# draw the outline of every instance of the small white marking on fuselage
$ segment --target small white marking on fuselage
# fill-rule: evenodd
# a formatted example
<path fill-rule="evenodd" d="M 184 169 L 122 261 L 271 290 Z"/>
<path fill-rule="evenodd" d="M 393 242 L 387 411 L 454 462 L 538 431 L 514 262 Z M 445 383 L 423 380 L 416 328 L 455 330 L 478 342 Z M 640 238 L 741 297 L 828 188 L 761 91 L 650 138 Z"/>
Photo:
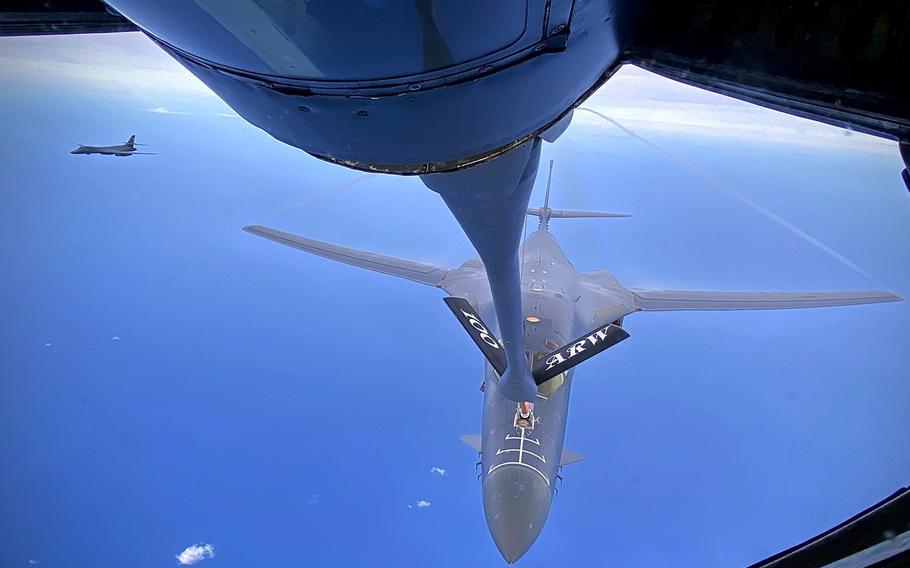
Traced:
<path fill-rule="evenodd" d="M 532 470 L 541 476 L 548 486 L 550 485 L 550 481 L 541 471 L 534 467 L 528 464 L 521 462 L 504 462 L 494 466 L 489 469 L 487 476 L 493 471 L 503 466 L 508 465 L 517 465 L 525 467 Z"/>
<path fill-rule="evenodd" d="M 527 454 L 532 456 L 540 460 L 541 462 L 546 463 L 546 461 L 544 457 L 529 450 L 513 449 L 498 449 L 496 455 L 499 455 L 510 452 L 519 452 L 519 458 L 520 460 L 522 455 Z"/>
<path fill-rule="evenodd" d="M 547 463 L 545 459 L 542 455 L 524 449 L 524 442 L 527 441 L 535 444 L 540 448 L 540 441 L 537 439 L 526 438 L 526 428 L 519 428 L 520 436 L 507 435 L 504 440 L 519 440 L 519 446 L 517 449 L 513 448 L 509 449 L 505 448 L 498 449 L 496 455 L 512 452 L 518 452 L 518 461 L 504 462 L 490 467 L 487 474 L 488 476 L 494 471 L 499 468 L 506 465 L 518 465 L 530 469 L 540 475 L 549 487 L 550 481 L 545 474 L 535 467 L 523 461 L 523 455 L 528 454 L 538 459 L 543 463 Z"/>

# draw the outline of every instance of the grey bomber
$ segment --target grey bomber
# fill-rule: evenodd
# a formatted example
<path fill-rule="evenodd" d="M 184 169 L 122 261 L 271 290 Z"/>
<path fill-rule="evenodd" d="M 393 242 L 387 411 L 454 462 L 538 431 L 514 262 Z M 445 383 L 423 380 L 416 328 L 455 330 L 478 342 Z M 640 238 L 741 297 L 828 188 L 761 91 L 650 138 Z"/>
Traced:
<path fill-rule="evenodd" d="M 526 211 L 540 220 L 538 229 L 524 241 L 521 252 L 521 301 L 523 321 L 523 349 L 530 366 L 576 338 L 581 338 L 611 324 L 621 326 L 625 316 L 640 311 L 795 309 L 901 301 L 898 295 L 880 291 L 812 292 L 721 292 L 626 288 L 607 271 L 577 272 L 549 231 L 550 218 L 628 217 L 622 214 L 549 209 L 549 179 L 544 206 Z M 484 392 L 482 431 L 480 435 L 463 435 L 460 439 L 480 453 L 483 505 L 487 523 L 497 548 L 510 565 L 520 558 L 537 539 L 548 515 L 561 466 L 582 460 L 581 456 L 563 449 L 569 399 L 574 367 L 538 385 L 538 393 L 526 413 L 521 405 L 498 393 L 499 377 L 490 362 L 486 363 L 482 388 Z M 332 260 L 441 288 L 452 296 L 464 299 L 476 312 L 477 322 L 497 322 L 484 264 L 476 257 L 453 269 L 341 247 L 261 226 L 246 226 L 244 231 Z"/>

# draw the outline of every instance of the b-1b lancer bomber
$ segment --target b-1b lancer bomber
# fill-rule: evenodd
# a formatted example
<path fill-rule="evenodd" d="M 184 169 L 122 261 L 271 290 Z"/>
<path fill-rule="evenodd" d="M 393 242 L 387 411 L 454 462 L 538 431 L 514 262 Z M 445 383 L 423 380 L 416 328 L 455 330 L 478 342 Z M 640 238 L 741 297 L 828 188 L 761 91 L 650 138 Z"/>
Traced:
<path fill-rule="evenodd" d="M 69 153 L 74 154 L 95 154 L 119 156 L 129 156 L 137 154 L 146 155 L 156 155 L 156 153 L 150 152 L 142 152 L 137 150 L 136 146 L 144 145 L 135 143 L 135 135 L 131 135 L 127 141 L 120 145 L 106 146 L 92 146 L 80 145 Z"/>
<path fill-rule="evenodd" d="M 717 292 L 626 288 L 607 271 L 577 272 L 548 230 L 551 218 L 626 217 L 621 214 L 550 209 L 549 205 L 550 181 L 542 208 L 527 209 L 527 214 L 539 217 L 539 228 L 523 244 L 521 255 L 521 298 L 524 356 L 538 389 L 533 401 L 516 402 L 498 392 L 507 363 L 502 343 L 485 322 L 496 322 L 493 300 L 484 265 L 478 257 L 452 269 L 350 249 L 261 226 L 246 226 L 247 232 L 336 261 L 441 288 L 450 295 L 444 300 L 486 357 L 483 385 L 484 397 L 481 435 L 462 436 L 462 440 L 481 454 L 484 513 L 494 542 L 507 562 L 511 564 L 525 554 L 540 533 L 549 512 L 556 479 L 562 466 L 583 459 L 563 449 L 567 412 L 574 366 L 630 337 L 622 327 L 624 316 L 640 311 L 711 310 L 746 310 L 825 307 L 900 301 L 899 295 L 878 291 L 812 292 Z"/>

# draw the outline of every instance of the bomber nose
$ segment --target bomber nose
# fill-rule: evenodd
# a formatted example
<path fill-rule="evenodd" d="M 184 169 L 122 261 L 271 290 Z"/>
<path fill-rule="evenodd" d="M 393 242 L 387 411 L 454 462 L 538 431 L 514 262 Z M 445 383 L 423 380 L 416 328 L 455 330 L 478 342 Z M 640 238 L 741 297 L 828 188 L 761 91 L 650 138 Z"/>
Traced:
<path fill-rule="evenodd" d="M 541 532 L 549 511 L 551 496 L 549 485 L 540 474 L 529 468 L 517 464 L 503 466 L 493 471 L 485 480 L 483 490 L 483 505 L 488 526 L 497 548 L 508 563 L 512 564 L 525 554 Z"/>

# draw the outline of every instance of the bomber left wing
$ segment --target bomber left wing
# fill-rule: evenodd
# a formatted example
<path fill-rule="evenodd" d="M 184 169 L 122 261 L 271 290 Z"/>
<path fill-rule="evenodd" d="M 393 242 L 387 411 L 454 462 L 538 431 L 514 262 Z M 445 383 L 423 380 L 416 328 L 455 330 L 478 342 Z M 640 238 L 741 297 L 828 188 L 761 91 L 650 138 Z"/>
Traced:
<path fill-rule="evenodd" d="M 434 265 L 357 250 L 296 235 L 264 226 L 252 225 L 242 228 L 247 232 L 276 242 L 291 247 L 342 263 L 437 287 L 450 271 Z"/>

